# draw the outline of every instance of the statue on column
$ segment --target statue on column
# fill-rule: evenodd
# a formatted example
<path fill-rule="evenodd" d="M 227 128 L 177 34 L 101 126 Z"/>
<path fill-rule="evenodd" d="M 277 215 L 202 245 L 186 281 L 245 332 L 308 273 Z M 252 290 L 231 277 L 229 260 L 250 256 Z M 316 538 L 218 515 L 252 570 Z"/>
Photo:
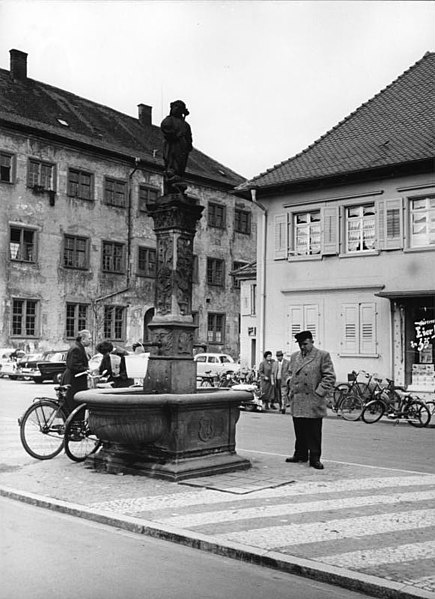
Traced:
<path fill-rule="evenodd" d="M 164 178 L 165 194 L 178 193 L 184 194 L 187 186 L 183 179 L 188 159 L 189 154 L 192 149 L 192 135 L 190 126 L 184 119 L 189 113 L 184 102 L 180 100 L 170 103 L 170 114 L 161 122 L 161 130 L 164 137 L 163 156 L 164 154 L 165 173 Z"/>

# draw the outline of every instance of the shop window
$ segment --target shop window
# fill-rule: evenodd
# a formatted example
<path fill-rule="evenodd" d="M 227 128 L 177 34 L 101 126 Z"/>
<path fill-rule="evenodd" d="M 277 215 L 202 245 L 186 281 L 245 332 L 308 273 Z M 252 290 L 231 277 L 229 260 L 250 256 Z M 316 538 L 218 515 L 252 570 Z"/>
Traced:
<path fill-rule="evenodd" d="M 36 300 L 26 299 L 12 299 L 12 330 L 11 332 L 12 336 L 29 337 L 37 337 L 37 311 L 38 303 Z"/>
<path fill-rule="evenodd" d="M 77 336 L 78 332 L 84 329 L 87 329 L 87 321 L 88 307 L 86 304 L 74 303 L 66 303 L 66 338 L 74 338 Z"/>
<path fill-rule="evenodd" d="M 27 262 L 34 263 L 36 260 L 36 231 L 22 227 L 10 226 L 10 242 L 9 246 L 10 258 L 13 261 Z"/>
<path fill-rule="evenodd" d="M 80 269 L 87 269 L 89 265 L 88 260 L 88 241 L 86 238 L 69 235 L 65 235 L 64 240 L 64 251 L 63 264 L 65 268 Z"/>
<path fill-rule="evenodd" d="M 374 204 L 365 204 L 367 205 L 354 206 L 345 208 L 345 226 L 346 252 L 349 253 L 371 251 L 375 249 L 375 211 Z"/>
<path fill-rule="evenodd" d="M 225 314 L 213 313 L 208 313 L 207 320 L 207 339 L 208 343 L 225 344 Z"/>
<path fill-rule="evenodd" d="M 428 246 L 435 247 L 435 196 L 414 198 L 410 200 L 410 245 L 415 248 Z"/>
<path fill-rule="evenodd" d="M 104 306 L 104 336 L 106 339 L 110 339 L 114 341 L 121 341 L 125 339 L 125 322 L 126 308 L 121 306 Z"/>

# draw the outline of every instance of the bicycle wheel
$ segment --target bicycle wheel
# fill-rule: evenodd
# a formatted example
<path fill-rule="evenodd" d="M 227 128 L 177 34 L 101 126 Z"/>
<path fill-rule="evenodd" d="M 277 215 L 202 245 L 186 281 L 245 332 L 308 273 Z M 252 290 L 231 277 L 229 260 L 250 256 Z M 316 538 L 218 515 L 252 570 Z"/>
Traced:
<path fill-rule="evenodd" d="M 431 420 L 434 419 L 435 419 L 435 401 L 429 400 L 431 401 L 424 402 L 429 411 L 431 415 Z"/>
<path fill-rule="evenodd" d="M 351 391 L 349 393 L 343 394 L 340 402 L 337 409 L 337 413 L 345 420 L 350 421 L 357 421 L 360 417 L 363 410 L 364 404 L 362 399 L 356 394 Z"/>
<path fill-rule="evenodd" d="M 65 416 L 59 405 L 54 401 L 42 399 L 30 406 L 19 421 L 20 425 L 20 436 L 22 444 L 27 453 L 36 459 L 45 460 L 53 458 L 62 451 L 64 444 Z"/>
<path fill-rule="evenodd" d="M 361 415 L 362 420 L 366 423 L 370 424 L 379 421 L 383 415 L 385 411 L 385 407 L 382 401 L 378 400 L 374 400 L 369 402 L 365 405 Z"/>
<path fill-rule="evenodd" d="M 77 462 L 82 462 L 99 448 L 101 441 L 90 431 L 88 423 L 88 413 L 85 403 L 75 409 L 69 416 L 65 426 L 65 452 L 70 459 Z"/>
<path fill-rule="evenodd" d="M 431 418 L 431 414 L 428 407 L 423 402 L 417 401 L 411 401 L 405 411 L 404 416 L 410 425 L 420 428 L 428 425 Z"/>
<path fill-rule="evenodd" d="M 341 383 L 334 388 L 333 395 L 333 400 L 331 408 L 336 412 L 338 413 L 338 408 L 341 401 L 344 395 L 350 392 L 351 386 L 347 383 Z"/>

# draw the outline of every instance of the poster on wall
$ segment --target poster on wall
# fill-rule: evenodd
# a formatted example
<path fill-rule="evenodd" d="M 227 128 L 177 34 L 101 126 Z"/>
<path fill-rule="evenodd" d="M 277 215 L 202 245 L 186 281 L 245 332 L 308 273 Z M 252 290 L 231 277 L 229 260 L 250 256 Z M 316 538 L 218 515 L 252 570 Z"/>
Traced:
<path fill-rule="evenodd" d="M 415 323 L 415 329 L 416 333 L 415 337 L 415 341 L 411 341 L 411 347 L 418 350 L 420 353 L 424 352 L 425 359 L 424 362 L 428 363 L 427 357 L 429 353 L 428 349 L 432 349 L 432 340 L 435 339 L 435 318 L 430 320 L 422 320 Z M 432 361 L 432 352 L 430 352 L 430 364 Z"/>

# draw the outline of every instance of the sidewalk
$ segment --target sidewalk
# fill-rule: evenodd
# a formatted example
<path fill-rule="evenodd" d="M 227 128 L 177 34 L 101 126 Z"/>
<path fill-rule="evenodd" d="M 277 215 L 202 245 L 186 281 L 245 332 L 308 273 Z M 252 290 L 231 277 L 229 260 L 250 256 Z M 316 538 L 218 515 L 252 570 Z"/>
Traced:
<path fill-rule="evenodd" d="M 435 599 L 435 475 L 325 461 L 325 470 L 317 471 L 304 464 L 285 464 L 285 456 L 237 450 L 242 456 L 251 459 L 254 467 L 247 471 L 174 483 L 137 476 L 103 474 L 71 461 L 63 454 L 52 460 L 44 462 L 20 457 L 20 462 L 9 459 L 7 464 L 0 465 L 0 495 L 136 532 L 170 540 L 204 550 L 320 580 L 379 597 Z"/>

